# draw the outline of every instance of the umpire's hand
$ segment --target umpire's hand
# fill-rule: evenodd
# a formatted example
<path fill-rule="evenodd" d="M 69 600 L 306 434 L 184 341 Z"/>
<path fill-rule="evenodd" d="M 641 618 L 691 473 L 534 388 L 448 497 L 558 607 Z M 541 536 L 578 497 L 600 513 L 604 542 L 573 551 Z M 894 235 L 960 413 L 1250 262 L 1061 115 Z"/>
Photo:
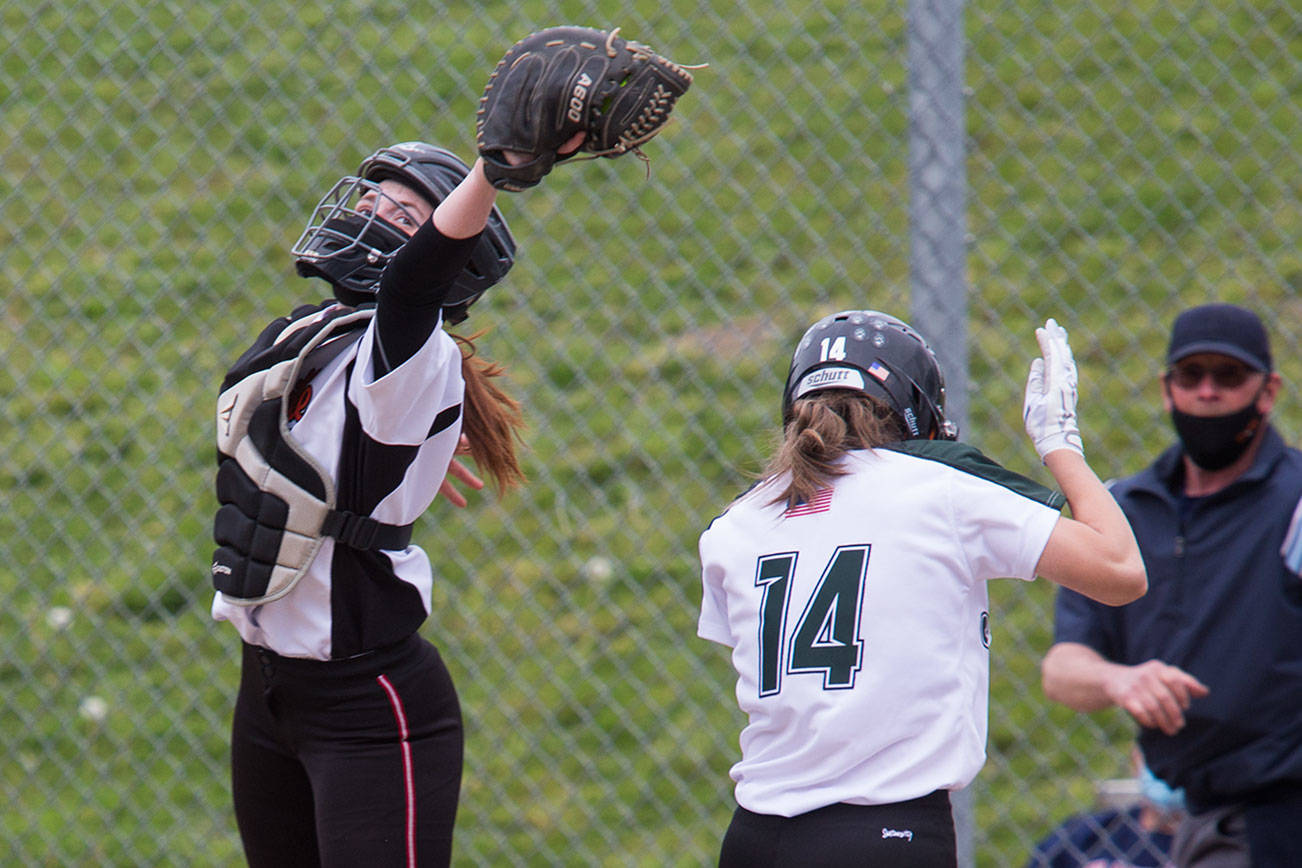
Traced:
<path fill-rule="evenodd" d="M 1174 735 L 1185 726 L 1184 711 L 1188 709 L 1192 699 L 1206 696 L 1210 689 L 1190 673 L 1156 659 L 1132 666 L 1117 666 L 1106 689 L 1113 702 L 1125 710 L 1143 727 L 1159 729 L 1167 735 Z"/>

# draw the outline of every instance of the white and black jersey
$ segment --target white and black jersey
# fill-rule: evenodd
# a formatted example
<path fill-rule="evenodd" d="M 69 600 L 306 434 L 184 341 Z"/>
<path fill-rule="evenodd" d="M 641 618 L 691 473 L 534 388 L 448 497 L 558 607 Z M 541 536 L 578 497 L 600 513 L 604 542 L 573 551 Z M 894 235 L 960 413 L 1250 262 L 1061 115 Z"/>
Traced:
<path fill-rule="evenodd" d="M 382 279 L 376 314 L 357 341 L 316 370 L 305 369 L 292 391 L 290 424 L 294 438 L 320 466 L 333 472 L 338 508 L 389 525 L 410 525 L 430 506 L 447 471 L 460 435 L 463 392 L 460 349 L 439 326 L 440 288 L 457 274 L 476 239 L 448 240 L 426 223 L 400 252 Z M 391 644 L 414 632 L 430 612 L 433 570 L 427 553 L 413 544 L 399 550 L 354 549 L 327 536 L 304 575 L 287 595 L 258 606 L 239 606 L 217 595 L 212 606 L 213 618 L 232 622 L 245 641 L 285 656 L 324 660 L 345 658 Z M 444 271 L 409 267 L 430 262 L 451 264 Z M 329 316 L 328 308 L 309 315 Z"/>
<path fill-rule="evenodd" d="M 998 467 L 969 447 L 953 442 L 909 441 L 886 448 L 851 452 L 845 459 L 848 472 L 812 500 L 790 509 L 769 503 L 782 488 L 781 483 L 754 487 L 712 523 L 699 540 L 704 590 L 698 635 L 732 648 L 737 700 L 750 721 L 741 734 L 741 759 L 732 769 L 738 804 L 755 813 L 792 817 L 832 804 L 876 805 L 898 803 L 968 784 L 984 763 L 987 725 L 989 619 L 986 581 L 1000 576 L 1030 580 L 1064 502 L 1060 495 Z"/>

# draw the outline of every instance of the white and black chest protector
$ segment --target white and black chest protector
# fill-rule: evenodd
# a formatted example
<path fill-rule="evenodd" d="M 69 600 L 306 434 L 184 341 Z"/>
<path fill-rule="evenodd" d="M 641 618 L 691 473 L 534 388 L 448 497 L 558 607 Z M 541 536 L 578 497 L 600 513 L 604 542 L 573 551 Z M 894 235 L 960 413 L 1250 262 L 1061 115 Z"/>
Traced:
<path fill-rule="evenodd" d="M 383 524 L 368 516 L 335 509 L 336 488 L 331 476 L 293 436 L 289 423 L 294 388 L 303 370 L 319 369 L 360 339 L 375 310 L 323 305 L 314 310 L 302 309 L 269 325 L 227 373 L 217 402 L 216 425 L 218 460 L 216 487 L 220 507 L 214 520 L 215 551 L 211 568 L 213 586 L 232 604 L 252 606 L 276 600 L 289 592 L 307 570 L 326 536 L 352 548 L 399 550 L 408 546 L 413 526 Z"/>

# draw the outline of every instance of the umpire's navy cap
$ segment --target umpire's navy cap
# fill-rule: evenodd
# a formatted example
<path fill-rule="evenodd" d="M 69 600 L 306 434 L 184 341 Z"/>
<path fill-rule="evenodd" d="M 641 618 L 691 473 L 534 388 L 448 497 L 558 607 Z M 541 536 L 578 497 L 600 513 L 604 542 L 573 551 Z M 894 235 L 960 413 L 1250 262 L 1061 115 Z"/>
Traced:
<path fill-rule="evenodd" d="M 1202 353 L 1216 353 L 1237 359 L 1256 371 L 1269 372 L 1273 370 L 1268 336 L 1260 318 L 1252 311 L 1232 304 L 1214 303 L 1189 309 L 1181 313 L 1174 322 L 1167 356 L 1167 364 L 1173 364 L 1191 355 Z"/>

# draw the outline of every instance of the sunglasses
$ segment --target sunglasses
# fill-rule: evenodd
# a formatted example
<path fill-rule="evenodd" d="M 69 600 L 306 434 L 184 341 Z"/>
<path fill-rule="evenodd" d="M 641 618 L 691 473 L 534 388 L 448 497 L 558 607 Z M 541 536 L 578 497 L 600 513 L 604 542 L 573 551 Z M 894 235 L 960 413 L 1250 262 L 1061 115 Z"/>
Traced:
<path fill-rule="evenodd" d="M 1201 385 L 1205 377 L 1210 376 L 1217 387 L 1224 389 L 1234 389 L 1242 386 L 1253 372 L 1242 364 L 1227 364 L 1208 367 L 1198 364 L 1173 366 L 1167 373 L 1167 381 L 1182 389 L 1191 390 Z"/>

